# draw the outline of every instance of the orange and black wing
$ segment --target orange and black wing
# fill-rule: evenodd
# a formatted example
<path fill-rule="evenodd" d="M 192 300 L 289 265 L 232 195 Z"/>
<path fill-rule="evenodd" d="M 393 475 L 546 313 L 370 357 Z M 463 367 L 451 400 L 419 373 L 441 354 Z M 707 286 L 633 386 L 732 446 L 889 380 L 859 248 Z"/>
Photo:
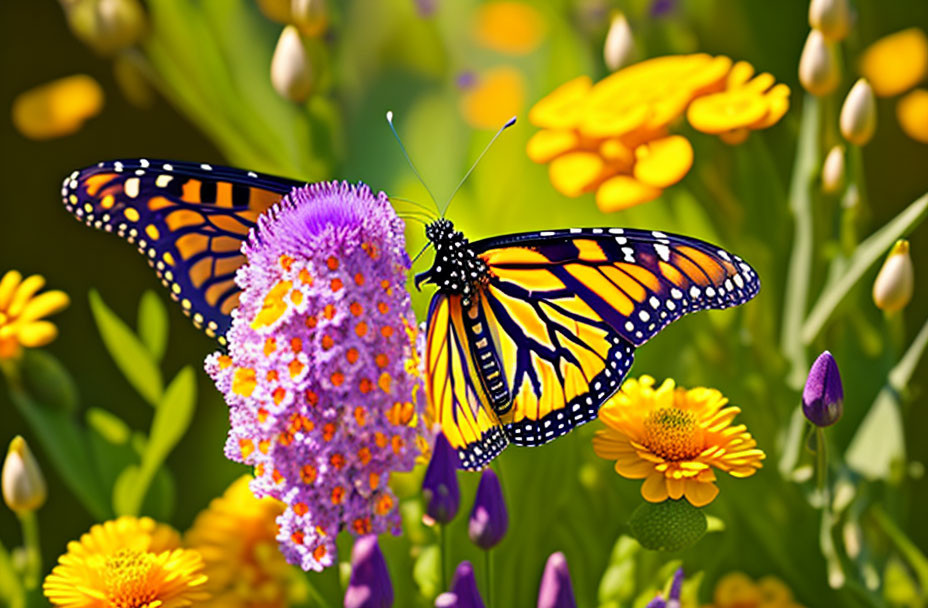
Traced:
<path fill-rule="evenodd" d="M 490 279 L 479 296 L 480 319 L 492 336 L 510 401 L 496 411 L 512 444 L 539 446 L 596 417 L 600 405 L 618 389 L 631 364 L 634 350 L 684 314 L 702 309 L 733 307 L 754 297 L 760 286 L 755 271 L 737 256 L 699 240 L 657 232 L 623 229 L 593 228 L 512 235 L 477 242 L 472 245 L 489 267 Z"/>
<path fill-rule="evenodd" d="M 230 312 L 237 306 L 240 292 L 234 281 L 235 271 L 246 262 L 240 248 L 260 214 L 302 182 L 220 166 L 173 161 L 136 159 L 106 162 L 74 172 L 63 181 L 62 195 L 65 206 L 78 219 L 95 228 L 115 233 L 135 245 L 196 326 L 221 341 L 231 322 Z"/>

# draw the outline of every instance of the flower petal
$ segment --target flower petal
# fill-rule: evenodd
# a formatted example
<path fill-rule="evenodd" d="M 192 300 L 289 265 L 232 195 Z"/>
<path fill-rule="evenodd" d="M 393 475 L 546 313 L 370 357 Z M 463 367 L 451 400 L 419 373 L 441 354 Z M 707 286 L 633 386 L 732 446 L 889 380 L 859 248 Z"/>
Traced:
<path fill-rule="evenodd" d="M 596 201 L 600 210 L 604 212 L 613 212 L 632 207 L 658 198 L 661 194 L 662 190 L 639 181 L 629 175 L 618 175 L 604 181 L 597 190 Z"/>
<path fill-rule="evenodd" d="M 686 480 L 685 495 L 687 499 L 693 506 L 700 507 L 710 504 L 715 498 L 719 492 L 718 488 L 712 483 L 701 482 L 696 479 L 690 479 Z"/>
<path fill-rule="evenodd" d="M 668 493 L 664 475 L 656 472 L 649 475 L 642 484 L 641 491 L 642 496 L 649 502 L 655 503 L 662 502 L 668 498 Z"/>
<path fill-rule="evenodd" d="M 691 167 L 693 162 L 693 149 L 689 141 L 684 136 L 673 135 L 668 137 L 656 140 L 638 147 L 635 151 L 636 161 L 634 168 L 634 177 L 644 184 L 658 188 L 665 188 L 674 184 L 684 177 Z"/>

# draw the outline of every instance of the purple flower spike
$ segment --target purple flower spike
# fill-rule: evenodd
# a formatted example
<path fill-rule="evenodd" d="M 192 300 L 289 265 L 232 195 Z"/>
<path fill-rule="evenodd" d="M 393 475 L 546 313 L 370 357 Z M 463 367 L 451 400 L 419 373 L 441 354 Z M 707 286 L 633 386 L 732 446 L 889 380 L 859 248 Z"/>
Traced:
<path fill-rule="evenodd" d="M 483 472 L 477 490 L 474 504 L 470 517 L 468 530 L 470 538 L 477 546 L 485 550 L 489 550 L 498 544 L 506 534 L 508 527 L 508 514 L 498 477 L 492 469 L 487 468 Z"/>
<path fill-rule="evenodd" d="M 485 605 L 479 593 L 472 565 L 467 561 L 463 561 L 458 566 L 455 572 L 452 582 L 451 591 L 457 598 L 456 608 L 485 608 Z"/>
<path fill-rule="evenodd" d="M 460 494 L 456 473 L 459 462 L 456 451 L 451 447 L 444 434 L 440 432 L 436 437 L 432 455 L 423 482 L 423 493 L 426 503 L 426 511 L 429 517 L 439 523 L 446 524 L 453 520 L 458 510 L 460 502 Z"/>
<path fill-rule="evenodd" d="M 678 568 L 675 572 L 672 581 L 666 608 L 680 608 L 681 604 L 681 598 L 682 586 L 684 578 L 684 572 L 682 568 Z"/>
<path fill-rule="evenodd" d="M 538 599 L 537 608 L 576 608 L 576 604 L 566 558 L 562 552 L 555 552 L 548 558 L 542 578 Z"/>
<path fill-rule="evenodd" d="M 344 608 L 390 608 L 393 604 L 393 591 L 386 563 L 379 547 L 376 535 L 368 535 L 359 538 L 355 541 L 352 553 L 352 569 L 349 583 L 344 599 Z"/>
<path fill-rule="evenodd" d="M 816 359 L 811 368 L 802 394 L 803 410 L 804 414 L 809 421 L 818 426 L 823 427 L 830 426 L 839 420 L 843 412 L 843 388 L 838 367 L 831 353 L 826 350 Z"/>
<path fill-rule="evenodd" d="M 667 608 L 667 603 L 659 593 L 655 598 L 650 601 L 646 606 L 646 608 Z"/>

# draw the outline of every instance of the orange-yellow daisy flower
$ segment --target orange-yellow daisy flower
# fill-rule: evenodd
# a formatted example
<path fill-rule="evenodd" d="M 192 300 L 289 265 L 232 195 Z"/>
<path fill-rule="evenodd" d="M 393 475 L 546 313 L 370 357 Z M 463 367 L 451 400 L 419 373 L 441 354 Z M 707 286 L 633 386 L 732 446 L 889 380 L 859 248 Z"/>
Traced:
<path fill-rule="evenodd" d="M 77 541 L 70 542 L 66 553 L 59 558 L 58 564 L 46 578 L 43 587 L 45 595 L 53 605 L 71 608 L 176 608 L 192 605 L 209 597 L 202 589 L 207 579 L 203 571 L 203 561 L 198 552 L 180 548 L 180 536 L 171 528 L 146 517 L 138 518 L 125 516 L 94 526 Z"/>
<path fill-rule="evenodd" d="M 58 79 L 23 92 L 15 98 L 12 108 L 12 122 L 19 132 L 26 137 L 36 140 L 46 140 L 71 134 L 79 130 L 85 121 L 97 115 L 103 107 L 104 95 L 102 87 L 91 76 L 80 74 Z"/>
<path fill-rule="evenodd" d="M 498 129 L 508 120 L 521 112 L 525 101 L 525 79 L 518 70 L 510 66 L 498 66 L 478 75 L 475 83 L 465 91 L 460 100 L 460 107 L 466 122 L 477 129 Z"/>
<path fill-rule="evenodd" d="M 871 44 L 861 55 L 859 62 L 860 73 L 869 81 L 876 96 L 889 97 L 903 93 L 921 82 L 928 72 L 928 37 L 920 28 L 912 27 L 886 36 Z"/>
<path fill-rule="evenodd" d="M 515 55 L 525 55 L 535 50 L 540 44 L 546 32 L 546 23 L 540 12 L 529 3 L 504 1 L 484 3 L 477 8 L 472 27 L 472 35 L 481 46 L 503 53 Z"/>
<path fill-rule="evenodd" d="M 676 387 L 673 379 L 668 379 L 655 389 L 653 377 L 644 376 L 625 381 L 621 390 L 600 409 L 599 417 L 608 428 L 598 432 L 593 441 L 594 450 L 600 457 L 616 460 L 615 469 L 620 475 L 632 479 L 645 479 L 640 492 L 649 503 L 684 497 L 693 505 L 699 507 L 709 504 L 718 494 L 714 469 L 725 471 L 735 477 L 748 477 L 762 466 L 760 461 L 765 457 L 744 425 L 732 425 L 733 418 L 741 411 L 739 407 L 727 406 L 728 401 L 718 390 L 700 387 L 688 390 Z"/>
<path fill-rule="evenodd" d="M 911 91 L 899 100 L 896 107 L 897 118 L 903 131 L 910 137 L 922 143 L 928 143 L 928 90 L 919 88 Z"/>
<path fill-rule="evenodd" d="M 239 608 L 282 608 L 287 605 L 287 593 L 291 584 L 291 568 L 277 547 L 277 529 L 276 518 L 285 511 L 283 504 L 271 498 L 256 499 L 249 488 L 250 475 L 246 475 L 233 482 L 221 497 L 214 499 L 207 508 L 198 515 L 192 527 L 185 535 L 185 544 L 202 554 L 208 581 L 204 588 L 214 596 L 201 606 Z"/>
<path fill-rule="evenodd" d="M 790 589 L 778 578 L 771 576 L 765 576 L 756 582 L 744 573 L 738 572 L 730 572 L 717 581 L 713 596 L 713 603 L 703 608 L 804 608 L 796 602 Z"/>
<path fill-rule="evenodd" d="M 37 295 L 46 282 L 41 275 L 33 275 L 25 279 L 16 271 L 7 271 L 0 280 L 0 359 L 9 358 L 17 355 L 23 347 L 32 348 L 44 346 L 54 340 L 57 335 L 57 327 L 43 318 L 64 310 L 69 304 L 69 298 L 63 291 L 53 290 Z"/>

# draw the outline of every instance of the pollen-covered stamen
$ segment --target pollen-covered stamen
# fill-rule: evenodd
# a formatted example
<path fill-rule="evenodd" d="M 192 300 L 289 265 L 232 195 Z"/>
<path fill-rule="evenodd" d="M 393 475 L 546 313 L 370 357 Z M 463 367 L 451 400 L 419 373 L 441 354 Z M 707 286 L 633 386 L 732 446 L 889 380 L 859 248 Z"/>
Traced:
<path fill-rule="evenodd" d="M 702 430 L 694 413 L 673 407 L 655 409 L 644 421 L 646 446 L 653 452 L 669 461 L 673 462 L 695 458 L 702 451 Z"/>
<path fill-rule="evenodd" d="M 425 279 L 438 286 L 439 292 L 464 296 L 462 303 L 465 307 L 470 305 L 472 296 L 486 280 L 488 276 L 487 264 L 473 251 L 467 238 L 460 232 L 455 230 L 452 223 L 445 219 L 439 219 L 426 227 L 426 236 L 435 248 L 435 256 L 433 265 L 427 272 L 420 276 L 419 280 Z"/>
<path fill-rule="evenodd" d="M 103 580 L 106 590 L 107 600 L 111 606 L 122 608 L 134 608 L 138 606 L 145 606 L 156 599 L 155 594 L 155 588 L 149 584 L 150 574 L 154 565 L 154 555 L 129 549 L 121 549 L 106 558 L 103 570 Z"/>

